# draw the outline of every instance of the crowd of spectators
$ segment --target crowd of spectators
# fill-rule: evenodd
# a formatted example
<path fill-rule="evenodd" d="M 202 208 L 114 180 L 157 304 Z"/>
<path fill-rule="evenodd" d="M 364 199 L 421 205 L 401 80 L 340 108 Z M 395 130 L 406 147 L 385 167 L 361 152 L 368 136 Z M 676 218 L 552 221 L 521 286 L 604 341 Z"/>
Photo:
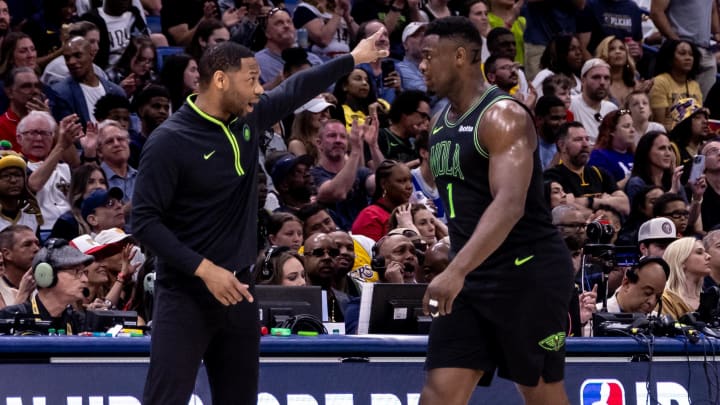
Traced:
<path fill-rule="evenodd" d="M 0 0 L 0 264 L 0 307 L 28 312 L 31 301 L 61 326 L 76 321 L 64 308 L 71 304 L 79 314 L 86 309 L 113 308 L 137 310 L 143 323 L 152 320 L 151 295 L 141 280 L 153 270 L 153 255 L 132 239 L 131 204 L 144 141 L 198 89 L 198 63 L 204 51 L 223 41 L 235 41 L 255 51 L 264 89 L 274 88 L 293 74 L 349 52 L 358 41 L 384 29 L 376 45 L 390 51 L 389 58 L 362 65 L 260 135 L 260 177 L 251 180 L 261 189 L 258 216 L 258 242 L 256 283 L 295 286 L 318 285 L 327 291 L 330 320 L 350 322 L 358 282 L 427 283 L 449 262 L 448 218 L 464 215 L 443 205 L 433 178 L 430 155 L 433 119 L 448 103 L 427 91 L 419 65 L 423 58 L 422 41 L 427 21 L 453 15 L 467 16 L 479 30 L 485 45 L 474 57 L 482 61 L 486 81 L 509 93 L 534 114 L 548 207 L 576 265 L 577 279 L 568 334 L 583 335 L 593 312 L 605 305 L 612 311 L 652 313 L 662 310 L 676 317 L 697 309 L 701 290 L 720 286 L 720 121 L 720 88 L 715 83 L 717 64 L 715 51 L 720 35 L 717 1 L 693 0 L 427 0 L 307 0 L 279 3 L 268 0 L 187 0 L 179 7 L 169 0 L 104 0 L 48 1 L 40 8 L 12 0 Z M 613 229 L 607 243 L 634 247 L 642 260 L 635 266 L 610 268 L 607 286 L 600 285 L 589 244 L 597 243 L 589 229 L 599 225 Z M 48 262 L 54 269 L 52 283 L 36 279 L 35 264 Z"/>

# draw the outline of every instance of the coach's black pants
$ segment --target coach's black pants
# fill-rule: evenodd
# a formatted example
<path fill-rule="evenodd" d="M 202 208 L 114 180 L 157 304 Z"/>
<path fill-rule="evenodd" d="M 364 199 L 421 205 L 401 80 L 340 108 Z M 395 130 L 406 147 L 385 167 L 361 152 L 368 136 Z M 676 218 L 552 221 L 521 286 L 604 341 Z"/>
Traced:
<path fill-rule="evenodd" d="M 204 360 L 214 405 L 257 405 L 259 339 L 259 330 L 257 306 L 244 300 L 238 304 L 227 307 L 219 305 L 203 305 L 189 293 L 178 288 L 160 286 L 156 285 L 156 296 L 152 329 L 151 362 L 144 389 L 143 405 L 187 405 L 194 388 L 200 361 Z"/>

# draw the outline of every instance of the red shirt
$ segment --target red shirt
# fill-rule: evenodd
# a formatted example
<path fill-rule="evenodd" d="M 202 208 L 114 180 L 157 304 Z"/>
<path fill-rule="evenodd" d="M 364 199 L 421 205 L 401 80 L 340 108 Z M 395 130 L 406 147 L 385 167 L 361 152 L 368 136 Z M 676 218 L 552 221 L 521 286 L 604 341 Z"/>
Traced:
<path fill-rule="evenodd" d="M 390 213 L 381 204 L 380 206 L 381 200 L 363 209 L 358 215 L 352 225 L 351 232 L 354 234 L 358 234 L 366 236 L 377 242 L 381 238 L 387 234 L 389 230 Z"/>
<path fill-rule="evenodd" d="M 0 140 L 5 140 L 9 141 L 12 145 L 12 149 L 16 152 L 21 153 L 21 149 L 17 142 L 16 134 L 17 126 L 21 118 L 13 112 L 11 108 L 8 108 L 8 110 L 0 116 Z"/>

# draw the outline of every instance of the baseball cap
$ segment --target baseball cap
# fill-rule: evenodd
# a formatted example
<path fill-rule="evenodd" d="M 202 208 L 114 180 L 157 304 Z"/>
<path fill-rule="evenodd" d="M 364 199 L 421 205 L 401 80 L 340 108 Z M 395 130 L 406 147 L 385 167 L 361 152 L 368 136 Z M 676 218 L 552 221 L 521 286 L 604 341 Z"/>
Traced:
<path fill-rule="evenodd" d="M 97 234 L 94 239 L 97 244 L 104 245 L 109 245 L 114 244 L 128 239 L 133 235 L 125 233 L 121 228 L 114 227 L 109 229 L 104 230 Z"/>
<path fill-rule="evenodd" d="M 296 156 L 290 152 L 279 156 L 270 167 L 270 175 L 274 185 L 279 185 L 296 166 L 301 163 L 305 164 L 309 167 L 314 164 L 314 159 L 309 155 Z"/>
<path fill-rule="evenodd" d="M 695 98 L 682 98 L 670 107 L 670 116 L 674 124 L 678 124 L 698 113 L 705 113 L 709 118 L 710 111 L 702 106 Z"/>
<path fill-rule="evenodd" d="M 581 78 L 584 77 L 587 72 L 592 69 L 596 67 L 605 67 L 609 69 L 610 69 L 610 65 L 605 61 L 603 59 L 597 58 L 591 58 L 584 63 L 581 70 Z"/>
<path fill-rule="evenodd" d="M 22 169 L 23 171 L 26 170 L 26 164 L 24 159 L 17 153 L 13 151 L 5 150 L 0 152 L 0 170 L 12 167 L 16 167 Z"/>
<path fill-rule="evenodd" d="M 32 264 L 33 269 L 39 262 L 46 262 L 55 269 L 61 269 L 81 265 L 88 265 L 94 261 L 93 256 L 85 254 L 76 248 L 66 243 L 59 247 L 51 248 L 52 252 L 48 256 L 48 247 L 43 247 L 33 256 Z"/>
<path fill-rule="evenodd" d="M 120 201 L 124 198 L 123 191 L 116 187 L 113 187 L 108 190 L 98 189 L 92 192 L 88 197 L 84 199 L 81 205 L 81 212 L 83 219 L 86 219 L 88 215 L 92 214 L 96 208 L 103 206 L 112 198 L 114 198 Z"/>
<path fill-rule="evenodd" d="M 676 229 L 674 224 L 670 219 L 658 217 L 648 220 L 641 225 L 638 232 L 638 243 L 646 241 L 664 241 L 671 242 L 677 239 Z"/>
<path fill-rule="evenodd" d="M 314 113 L 318 113 L 323 111 L 329 107 L 335 107 L 335 105 L 331 103 L 327 102 L 325 98 L 321 96 L 312 99 L 294 111 L 295 114 L 298 114 L 304 111 L 309 111 Z"/>
<path fill-rule="evenodd" d="M 424 28 L 427 23 L 421 22 L 411 22 L 411 23 L 407 25 L 404 29 L 402 33 L 401 39 L 402 43 L 404 43 L 408 37 L 409 37 L 415 34 L 419 29 Z"/>
<path fill-rule="evenodd" d="M 88 234 L 84 234 L 75 238 L 70 241 L 70 245 L 76 248 L 83 253 L 87 255 L 92 255 L 99 252 L 108 246 L 107 245 L 101 244 L 94 240 L 92 236 Z"/>

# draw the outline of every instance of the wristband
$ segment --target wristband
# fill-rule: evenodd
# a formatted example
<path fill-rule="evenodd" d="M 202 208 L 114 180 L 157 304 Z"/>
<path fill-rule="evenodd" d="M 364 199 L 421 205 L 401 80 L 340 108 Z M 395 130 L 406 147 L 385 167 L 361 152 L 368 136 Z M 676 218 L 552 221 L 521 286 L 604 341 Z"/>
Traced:
<path fill-rule="evenodd" d="M 593 209 L 594 201 L 594 197 L 590 196 L 588 197 L 587 198 L 587 207 L 592 210 Z"/>

